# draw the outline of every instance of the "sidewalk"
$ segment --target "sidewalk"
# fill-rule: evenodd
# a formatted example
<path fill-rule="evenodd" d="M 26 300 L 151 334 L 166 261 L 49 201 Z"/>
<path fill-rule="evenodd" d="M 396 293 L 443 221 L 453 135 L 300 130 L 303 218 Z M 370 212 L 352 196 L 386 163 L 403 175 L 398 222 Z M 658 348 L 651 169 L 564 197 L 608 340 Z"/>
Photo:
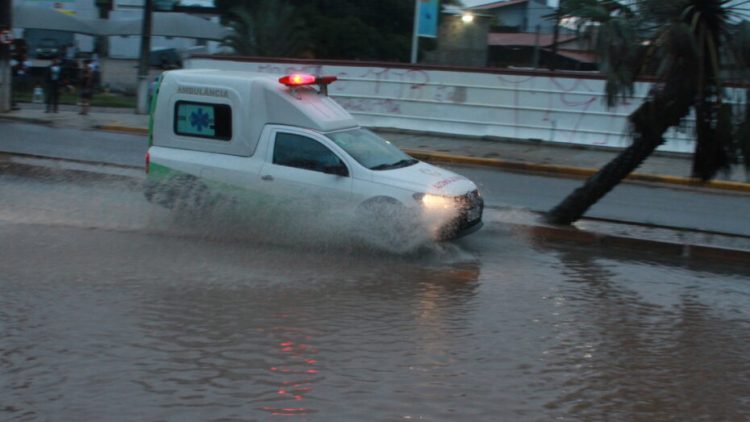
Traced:
<path fill-rule="evenodd" d="M 585 218 L 571 227 L 550 226 L 540 222 L 534 213 L 521 213 L 508 209 L 487 209 L 488 224 L 499 224 L 538 242 L 571 242 L 608 248 L 651 251 L 662 256 L 682 257 L 723 258 L 746 263 L 750 257 L 750 239 L 743 236 L 675 229 L 634 223 L 600 220 Z M 590 174 L 615 156 L 617 151 L 566 146 L 545 145 L 534 142 L 449 136 L 388 130 L 377 130 L 385 137 L 411 154 L 420 158 L 461 164 L 490 166 L 498 168 L 535 173 L 550 173 L 579 178 Z M 130 109 L 94 109 L 88 116 L 80 116 L 76 106 L 61 106 L 59 113 L 45 113 L 42 104 L 21 104 L 23 109 L 0 115 L 0 121 L 11 121 L 90 130 L 104 130 L 146 135 L 149 117 L 135 114 Z M 651 183 L 673 183 L 697 185 L 688 177 L 691 163 L 690 157 L 673 154 L 657 154 L 649 159 L 635 179 Z M 112 169 L 105 169 L 94 163 L 62 163 L 52 160 L 8 156 L 0 158 L 0 162 L 88 172 L 114 174 Z M 750 183 L 744 182 L 744 172 L 731 177 L 698 186 L 750 193 Z M 128 169 L 115 169 L 118 175 Z M 142 172 L 139 168 L 137 172 L 139 178 Z"/>
<path fill-rule="evenodd" d="M 525 172 L 555 174 L 563 176 L 584 178 L 592 174 L 616 156 L 619 151 L 610 148 L 561 145 L 521 140 L 471 137 L 377 129 L 380 134 L 410 154 L 421 159 L 459 164 L 480 165 Z M 51 125 L 57 127 L 106 130 L 146 135 L 148 125 L 148 116 L 134 114 L 132 109 L 108 108 L 93 108 L 88 116 L 80 116 L 76 106 L 61 106 L 60 113 L 45 113 L 43 104 L 21 104 L 21 109 L 0 115 L 0 119 Z M 691 159 L 689 155 L 669 153 L 657 153 L 646 161 L 640 169 L 628 178 L 632 181 L 685 185 L 744 192 L 750 192 L 750 175 L 740 166 L 736 166 L 730 175 L 721 174 L 714 180 L 704 184 L 690 178 Z"/>

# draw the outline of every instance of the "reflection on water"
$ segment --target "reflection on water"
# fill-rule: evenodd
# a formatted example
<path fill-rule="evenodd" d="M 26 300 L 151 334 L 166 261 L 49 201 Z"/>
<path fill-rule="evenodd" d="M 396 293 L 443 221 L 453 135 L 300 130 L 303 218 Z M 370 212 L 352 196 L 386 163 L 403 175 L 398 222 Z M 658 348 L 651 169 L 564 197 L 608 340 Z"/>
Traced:
<path fill-rule="evenodd" d="M 321 248 L 311 238 L 301 243 L 255 239 L 252 233 L 233 231 L 234 223 L 213 221 L 226 235 L 207 234 L 195 221 L 175 221 L 144 203 L 136 189 L 116 184 L 27 182 L 0 178 L 0 420 L 272 420 L 278 418 L 308 420 L 743 420 L 750 414 L 750 270 L 748 266 L 661 259 L 643 254 L 535 243 L 491 222 L 478 234 L 453 244 L 433 245 L 406 256 L 382 253 L 329 238 Z"/>
<path fill-rule="evenodd" d="M 750 355 L 750 314 L 742 303 L 748 299 L 748 275 L 726 278 L 709 273 L 693 272 L 652 264 L 635 266 L 597 256 L 590 250 L 579 250 L 570 247 L 558 250 L 565 282 L 554 299 L 556 305 L 569 309 L 567 321 L 560 320 L 560 343 L 549 352 L 567 356 L 546 367 L 542 373 L 567 374 L 570 378 L 562 387 L 563 394 L 545 405 L 556 413 L 586 420 L 643 418 L 659 420 L 705 418 L 713 420 L 734 420 L 748 414 L 750 363 L 746 358 Z M 722 272 L 731 273 L 731 267 L 725 267 Z"/>

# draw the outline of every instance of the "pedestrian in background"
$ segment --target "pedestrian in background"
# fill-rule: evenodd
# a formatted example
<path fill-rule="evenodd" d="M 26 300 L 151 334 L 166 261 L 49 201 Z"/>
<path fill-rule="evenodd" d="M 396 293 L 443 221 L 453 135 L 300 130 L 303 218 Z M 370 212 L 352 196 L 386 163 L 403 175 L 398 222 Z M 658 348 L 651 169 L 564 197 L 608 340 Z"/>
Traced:
<path fill-rule="evenodd" d="M 14 111 L 20 109 L 17 104 L 17 97 L 28 90 L 28 75 L 31 65 L 31 61 L 26 58 L 24 54 L 18 54 L 10 61 L 12 72 L 12 81 L 14 86 L 11 106 Z"/>
<path fill-rule="evenodd" d="M 90 103 L 93 95 L 94 81 L 94 70 L 90 60 L 85 60 L 82 69 L 80 69 L 79 81 L 80 99 L 81 110 L 79 114 L 83 115 L 87 115 L 90 107 Z"/>
<path fill-rule="evenodd" d="M 59 61 L 56 57 L 47 69 L 46 76 L 46 80 L 47 90 L 46 94 L 47 100 L 46 112 L 58 112 L 59 98 L 60 88 L 62 76 L 62 70 Z"/>

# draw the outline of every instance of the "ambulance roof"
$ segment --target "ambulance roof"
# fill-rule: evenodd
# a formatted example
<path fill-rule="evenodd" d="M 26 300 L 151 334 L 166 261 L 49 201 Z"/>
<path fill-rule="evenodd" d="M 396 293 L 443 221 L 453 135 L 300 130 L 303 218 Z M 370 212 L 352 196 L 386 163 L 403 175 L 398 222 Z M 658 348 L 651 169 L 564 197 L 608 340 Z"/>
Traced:
<path fill-rule="evenodd" d="M 350 128 L 358 126 L 356 120 L 334 100 L 320 93 L 314 88 L 305 86 L 292 89 L 278 82 L 280 75 L 276 76 L 260 73 L 234 71 L 199 69 L 166 71 L 164 83 L 170 80 L 176 84 L 177 93 L 195 96 L 219 97 L 228 95 L 227 88 L 239 92 L 243 106 L 247 104 L 252 127 L 261 127 L 266 124 L 278 124 L 308 128 L 324 132 Z"/>

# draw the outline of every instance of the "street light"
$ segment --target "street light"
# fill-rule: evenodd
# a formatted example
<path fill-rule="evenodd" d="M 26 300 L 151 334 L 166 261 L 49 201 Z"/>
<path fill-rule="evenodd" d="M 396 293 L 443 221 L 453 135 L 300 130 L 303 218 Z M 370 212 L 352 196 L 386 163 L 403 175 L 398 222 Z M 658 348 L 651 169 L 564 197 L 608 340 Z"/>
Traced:
<path fill-rule="evenodd" d="M 461 20 L 466 24 L 472 23 L 474 20 L 474 15 L 471 13 L 467 12 L 462 14 Z"/>

